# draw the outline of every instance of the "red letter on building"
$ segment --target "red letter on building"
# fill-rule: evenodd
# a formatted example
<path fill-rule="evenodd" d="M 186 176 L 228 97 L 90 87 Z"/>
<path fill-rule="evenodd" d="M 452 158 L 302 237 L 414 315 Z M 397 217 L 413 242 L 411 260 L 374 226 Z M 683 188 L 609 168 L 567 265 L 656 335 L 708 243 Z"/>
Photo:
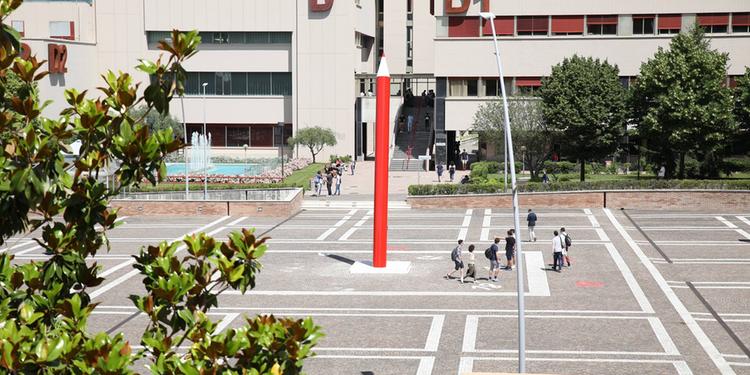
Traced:
<path fill-rule="evenodd" d="M 66 73 L 67 71 L 66 65 L 67 57 L 67 45 L 49 44 L 48 47 L 49 73 Z"/>
<path fill-rule="evenodd" d="M 322 0 L 322 4 L 320 0 L 309 0 L 310 10 L 313 12 L 324 12 L 328 11 L 332 8 L 334 1 L 335 0 Z"/>
<path fill-rule="evenodd" d="M 461 5 L 457 7 L 453 7 L 453 0 L 445 0 L 445 14 L 461 14 L 467 12 L 471 2 L 471 0 L 461 0 Z M 490 12 L 490 0 L 481 0 L 481 12 Z"/>

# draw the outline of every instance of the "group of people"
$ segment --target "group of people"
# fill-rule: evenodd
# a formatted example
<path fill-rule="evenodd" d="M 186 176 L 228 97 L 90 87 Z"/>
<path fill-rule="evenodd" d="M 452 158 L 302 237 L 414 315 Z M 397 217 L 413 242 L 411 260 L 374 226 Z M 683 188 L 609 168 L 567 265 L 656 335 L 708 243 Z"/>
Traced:
<path fill-rule="evenodd" d="M 456 173 L 456 164 L 452 162 L 448 165 L 447 170 L 449 177 L 449 182 L 454 182 Z M 446 169 L 445 165 L 441 162 L 438 162 L 435 168 L 437 174 L 438 182 L 442 182 L 442 177 Z M 471 182 L 470 178 L 468 174 L 467 174 L 462 177 L 460 184 L 467 184 Z"/>
<path fill-rule="evenodd" d="M 337 159 L 335 163 L 331 163 L 328 167 L 323 170 L 317 172 L 312 181 L 313 185 L 313 196 L 322 196 L 323 187 L 326 187 L 328 195 L 341 195 L 341 186 L 344 174 L 348 169 L 351 175 L 355 175 L 356 164 L 356 160 L 352 159 L 348 165 L 339 159 Z"/>
<path fill-rule="evenodd" d="M 493 242 L 483 253 L 490 263 L 489 272 L 487 279 L 491 282 L 497 282 L 501 270 L 512 271 L 516 264 L 516 253 L 517 241 L 514 229 L 509 229 L 505 238 L 504 257 L 500 247 L 500 238 L 496 237 Z M 465 279 L 471 278 L 472 283 L 476 283 L 477 279 L 476 272 L 476 256 L 474 252 L 477 247 L 473 244 L 469 245 L 467 256 L 463 252 L 464 239 L 459 239 L 457 245 L 451 252 L 452 270 L 445 275 L 445 279 L 454 279 L 457 272 L 460 283 L 464 283 Z M 559 273 L 564 266 L 571 267 L 571 261 L 568 253 L 572 243 L 572 239 L 563 226 L 559 231 L 553 231 L 552 248 L 553 257 L 552 270 Z M 530 242 L 537 242 L 535 229 L 538 218 L 533 210 L 529 209 L 527 215 L 527 223 Z M 504 267 L 501 262 L 503 257 L 505 261 Z"/>

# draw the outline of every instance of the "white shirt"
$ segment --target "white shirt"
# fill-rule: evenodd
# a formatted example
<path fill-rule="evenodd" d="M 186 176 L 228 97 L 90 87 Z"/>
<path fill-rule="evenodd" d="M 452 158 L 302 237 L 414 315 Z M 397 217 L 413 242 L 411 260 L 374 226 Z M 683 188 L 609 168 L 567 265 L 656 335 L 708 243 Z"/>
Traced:
<path fill-rule="evenodd" d="M 468 264 L 475 264 L 475 256 L 474 252 L 469 252 L 468 260 Z"/>
<path fill-rule="evenodd" d="M 553 252 L 558 253 L 558 252 L 562 253 L 564 249 L 563 245 L 564 243 L 564 239 L 562 236 L 558 235 L 552 239 L 552 245 Z"/>

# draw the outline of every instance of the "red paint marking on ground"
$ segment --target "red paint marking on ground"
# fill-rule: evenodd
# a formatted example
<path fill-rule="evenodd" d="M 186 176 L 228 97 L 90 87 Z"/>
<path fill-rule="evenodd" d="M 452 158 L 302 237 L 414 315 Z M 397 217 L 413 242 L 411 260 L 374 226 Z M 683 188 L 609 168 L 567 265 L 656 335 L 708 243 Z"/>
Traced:
<path fill-rule="evenodd" d="M 599 288 L 604 286 L 605 285 L 603 282 L 589 281 L 580 281 L 576 282 L 576 287 L 587 288 Z"/>

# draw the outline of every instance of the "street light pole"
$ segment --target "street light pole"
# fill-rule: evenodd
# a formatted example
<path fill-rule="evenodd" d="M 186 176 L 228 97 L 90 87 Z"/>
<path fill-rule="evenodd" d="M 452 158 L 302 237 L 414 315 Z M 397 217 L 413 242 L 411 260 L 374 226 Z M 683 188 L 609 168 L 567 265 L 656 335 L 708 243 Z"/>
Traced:
<path fill-rule="evenodd" d="M 525 338 L 525 326 L 524 277 L 524 255 L 522 249 L 519 214 L 518 199 L 518 193 L 513 152 L 512 137 L 509 118 L 507 97 L 504 83 L 502 66 L 495 28 L 494 22 L 495 14 L 488 12 L 481 12 L 479 15 L 490 23 L 492 32 L 498 70 L 503 103 L 504 117 L 504 130 L 507 153 L 510 165 L 512 190 L 514 226 L 516 235 L 517 255 L 516 253 L 517 276 L 518 320 L 518 330 L 519 336 L 518 341 L 519 369 L 519 373 L 526 373 Z"/>
<path fill-rule="evenodd" d="M 183 149 L 185 164 L 185 188 L 186 200 L 190 199 L 189 198 L 189 179 L 188 160 L 187 151 L 184 147 Z M 184 98 L 184 94 L 181 94 L 180 97 L 181 105 L 182 109 L 183 135 L 184 144 L 187 145 L 187 139 L 186 122 L 185 113 Z"/>
<path fill-rule="evenodd" d="M 203 155 L 204 181 L 204 188 L 203 201 L 207 200 L 207 192 L 208 170 L 207 151 L 208 143 L 203 148 Z M 208 84 L 207 82 L 202 83 L 203 93 L 203 115 L 204 113 L 203 132 L 204 142 L 208 142 L 208 137 L 206 119 L 206 88 Z"/>

